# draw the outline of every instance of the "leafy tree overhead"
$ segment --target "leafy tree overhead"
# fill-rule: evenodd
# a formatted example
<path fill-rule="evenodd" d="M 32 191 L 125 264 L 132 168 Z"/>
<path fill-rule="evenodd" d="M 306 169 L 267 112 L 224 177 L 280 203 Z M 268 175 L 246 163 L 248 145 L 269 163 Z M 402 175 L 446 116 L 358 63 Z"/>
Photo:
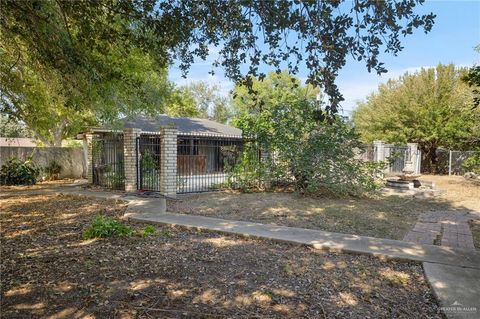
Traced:
<path fill-rule="evenodd" d="M 381 84 L 377 92 L 370 95 L 365 102 L 359 104 L 353 115 L 353 121 L 365 141 L 370 142 L 377 139 L 393 143 L 399 143 L 414 142 L 418 143 L 428 169 L 436 164 L 436 150 L 441 147 L 459 149 L 471 148 L 480 143 L 480 109 L 472 107 L 472 90 L 461 79 L 467 70 L 457 68 L 453 65 L 439 65 L 435 68 L 423 69 L 414 73 L 407 73 L 396 80 L 390 80 L 385 84 Z"/>
<path fill-rule="evenodd" d="M 44 145 L 60 146 L 63 139 L 74 135 L 87 126 L 113 122 L 120 114 L 128 116 L 139 111 L 146 113 L 152 113 L 164 110 L 164 106 L 168 104 L 166 99 L 171 99 L 173 86 L 168 82 L 166 71 L 157 67 L 149 56 L 139 50 L 132 50 L 125 56 L 121 56 L 120 52 L 112 51 L 105 62 L 113 72 L 121 73 L 123 78 L 112 78 L 108 80 L 98 81 L 91 85 L 86 95 L 81 92 L 87 84 L 81 74 L 72 74 L 71 84 L 75 83 L 74 87 L 65 87 L 65 81 L 61 74 L 54 69 L 41 67 L 24 63 L 19 63 L 13 68 L 8 67 L 8 63 L 16 59 L 14 52 L 2 47 L 2 55 L 7 63 L 0 63 L 1 77 L 1 111 L 17 122 L 23 122 Z M 28 51 L 23 53 L 22 59 L 29 59 Z"/>
<path fill-rule="evenodd" d="M 213 0 L 200 2 L 191 0 L 174 1 L 158 0 L 81 1 L 59 0 L 3 0 L 0 15 L 2 68 L 2 72 L 10 72 L 22 64 L 35 71 L 47 69 L 58 75 L 63 91 L 74 96 L 76 101 L 87 98 L 99 82 L 118 80 L 130 82 L 118 68 L 112 67 L 110 55 L 127 56 L 131 50 L 140 50 L 150 56 L 160 68 L 164 68 L 175 58 L 181 61 L 181 66 L 185 73 L 196 58 L 206 59 L 212 46 L 219 48 L 219 57 L 212 66 L 222 66 L 227 76 L 235 81 L 242 81 L 249 86 L 253 76 L 265 76 L 259 70 L 260 63 L 264 63 L 279 70 L 285 67 L 292 73 L 298 72 L 300 63 L 305 63 L 309 71 L 309 82 L 322 88 L 331 101 L 325 110 L 335 113 L 342 98 L 335 83 L 338 71 L 345 65 L 347 54 L 365 63 L 368 70 L 382 73 L 387 71 L 380 59 L 380 51 L 395 54 L 402 50 L 401 37 L 411 34 L 416 28 L 427 32 L 431 30 L 435 17 L 432 13 L 421 15 L 414 12 L 424 0 L 379 1 L 375 0 L 301 1 Z M 8 103 L 3 99 L 3 108 L 15 108 L 13 102 Z M 240 72 L 243 63 L 249 64 L 247 74 Z M 72 108 L 89 105 L 69 103 L 65 107 Z M 3 54 L 13 58 L 4 59 Z"/>

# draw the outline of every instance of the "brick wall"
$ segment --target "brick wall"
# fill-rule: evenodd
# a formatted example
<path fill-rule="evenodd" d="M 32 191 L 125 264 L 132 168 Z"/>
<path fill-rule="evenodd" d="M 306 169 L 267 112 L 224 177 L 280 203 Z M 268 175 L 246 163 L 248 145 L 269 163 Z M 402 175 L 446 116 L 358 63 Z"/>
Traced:
<path fill-rule="evenodd" d="M 160 192 L 167 196 L 176 196 L 177 192 L 177 129 L 173 128 L 161 128 L 162 146 L 162 153 L 161 157 L 162 159 L 161 168 L 160 172 L 161 176 Z"/>
<path fill-rule="evenodd" d="M 173 128 L 161 128 L 161 139 L 162 143 L 161 148 L 161 168 L 160 172 L 161 176 L 160 192 L 167 196 L 176 196 L 176 186 L 177 164 L 177 129 Z"/>
<path fill-rule="evenodd" d="M 136 139 L 142 130 L 133 128 L 126 128 L 123 130 L 124 138 L 124 165 L 125 187 L 125 191 L 130 192 L 135 192 L 137 189 L 137 176 L 136 153 Z"/>
<path fill-rule="evenodd" d="M 93 134 L 91 133 L 86 133 L 84 139 L 84 144 L 85 142 L 84 148 L 86 148 L 87 152 L 87 161 L 86 165 L 87 171 L 87 179 L 89 184 L 93 184 L 93 154 L 92 150 L 93 144 L 92 145 L 93 138 Z"/>

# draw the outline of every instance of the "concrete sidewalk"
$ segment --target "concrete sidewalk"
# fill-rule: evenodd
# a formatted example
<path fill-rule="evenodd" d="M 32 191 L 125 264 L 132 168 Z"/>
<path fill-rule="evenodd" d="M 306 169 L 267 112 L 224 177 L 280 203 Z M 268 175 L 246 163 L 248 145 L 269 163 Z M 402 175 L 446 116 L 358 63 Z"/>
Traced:
<path fill-rule="evenodd" d="M 319 249 L 368 254 L 376 256 L 398 259 L 449 265 L 480 270 L 480 253 L 476 252 L 431 245 L 424 245 L 394 240 L 384 239 L 299 228 L 238 221 L 233 221 L 207 217 L 190 215 L 167 213 L 156 213 L 154 205 L 145 206 L 136 204 L 134 209 L 142 209 L 141 213 L 130 210 L 128 217 L 135 221 L 162 224 L 176 225 L 231 234 L 242 235 L 310 246 Z"/>
<path fill-rule="evenodd" d="M 87 196 L 122 200 L 127 202 L 129 207 L 127 215 L 131 220 L 150 223 L 176 225 L 220 232 L 228 234 L 247 236 L 311 246 L 320 249 L 354 253 L 368 254 L 382 257 L 423 262 L 426 277 L 433 289 L 442 307 L 446 307 L 444 311 L 448 318 L 480 318 L 480 253 L 476 251 L 393 240 L 329 232 L 324 231 L 229 220 L 190 215 L 166 213 L 165 199 L 153 198 L 142 198 L 137 196 L 85 190 L 77 187 L 63 187 L 54 189 L 31 191 L 27 193 L 37 193 L 56 192 Z"/>

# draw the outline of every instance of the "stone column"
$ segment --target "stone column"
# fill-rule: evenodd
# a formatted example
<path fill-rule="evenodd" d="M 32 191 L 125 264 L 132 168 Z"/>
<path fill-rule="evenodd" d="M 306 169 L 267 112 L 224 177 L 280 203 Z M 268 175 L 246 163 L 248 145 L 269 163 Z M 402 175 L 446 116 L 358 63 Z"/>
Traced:
<path fill-rule="evenodd" d="M 124 166 L 125 188 L 125 192 L 135 192 L 137 189 L 137 180 L 136 145 L 136 139 L 140 134 L 141 130 L 134 128 L 126 128 L 123 130 L 124 156 Z"/>
<path fill-rule="evenodd" d="M 374 148 L 374 152 L 375 156 L 374 161 L 377 162 L 384 161 L 385 159 L 385 145 L 383 141 L 377 140 L 373 142 Z"/>
<path fill-rule="evenodd" d="M 84 134 L 83 143 L 83 147 L 84 151 L 86 154 L 85 158 L 86 160 L 86 175 L 89 184 L 93 184 L 93 149 L 92 151 L 93 143 L 93 134 L 90 132 L 88 132 Z"/>
<path fill-rule="evenodd" d="M 421 159 L 419 158 L 418 145 L 417 143 L 407 143 L 407 145 L 409 152 L 410 156 L 410 160 L 414 169 L 416 174 L 420 174 L 420 163 Z"/>
<path fill-rule="evenodd" d="M 160 190 L 161 194 L 171 197 L 175 197 L 177 189 L 176 183 L 177 173 L 177 128 L 163 127 L 161 130 L 161 147 Z"/>

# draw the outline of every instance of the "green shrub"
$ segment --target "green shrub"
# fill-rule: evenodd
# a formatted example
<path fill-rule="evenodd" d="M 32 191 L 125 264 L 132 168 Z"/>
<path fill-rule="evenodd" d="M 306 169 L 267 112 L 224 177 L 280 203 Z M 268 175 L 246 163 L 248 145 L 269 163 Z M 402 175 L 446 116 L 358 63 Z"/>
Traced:
<path fill-rule="evenodd" d="M 44 168 L 45 173 L 48 175 L 48 179 L 53 180 L 54 180 L 58 179 L 62 168 L 60 164 L 54 160 L 50 162 L 49 165 Z"/>
<path fill-rule="evenodd" d="M 229 180 L 231 184 L 244 191 L 263 185 L 288 185 L 301 192 L 315 195 L 324 194 L 336 196 L 361 196 L 375 191 L 382 187 L 383 183 L 381 178 L 385 163 L 378 163 L 366 162 L 356 158 L 356 151 L 363 147 L 354 128 L 340 120 L 336 120 L 332 123 L 317 123 L 311 127 L 309 131 L 301 131 L 294 134 L 290 131 L 279 131 L 278 135 L 270 137 L 269 143 L 262 147 L 263 150 L 269 150 L 269 154 L 258 160 L 258 150 L 246 150 L 238 165 L 232 169 Z"/>
<path fill-rule="evenodd" d="M 476 152 L 478 153 L 473 154 L 462 163 L 462 168 L 467 172 L 473 172 L 477 174 L 480 174 L 480 152 Z"/>
<path fill-rule="evenodd" d="M 144 237 L 147 237 L 151 235 L 155 234 L 156 230 L 156 228 L 152 225 L 147 225 L 144 229 L 142 233 L 140 234 Z"/>
<path fill-rule="evenodd" d="M 135 234 L 135 231 L 131 227 L 120 222 L 116 220 L 111 217 L 102 215 L 97 215 L 89 226 L 83 233 L 83 238 L 86 239 L 99 238 L 103 238 L 117 236 L 130 236 Z"/>
<path fill-rule="evenodd" d="M 40 169 L 32 162 L 31 158 L 27 159 L 26 161 L 22 161 L 16 158 L 12 158 L 0 168 L 0 185 L 31 185 L 35 184 L 40 173 Z"/>

